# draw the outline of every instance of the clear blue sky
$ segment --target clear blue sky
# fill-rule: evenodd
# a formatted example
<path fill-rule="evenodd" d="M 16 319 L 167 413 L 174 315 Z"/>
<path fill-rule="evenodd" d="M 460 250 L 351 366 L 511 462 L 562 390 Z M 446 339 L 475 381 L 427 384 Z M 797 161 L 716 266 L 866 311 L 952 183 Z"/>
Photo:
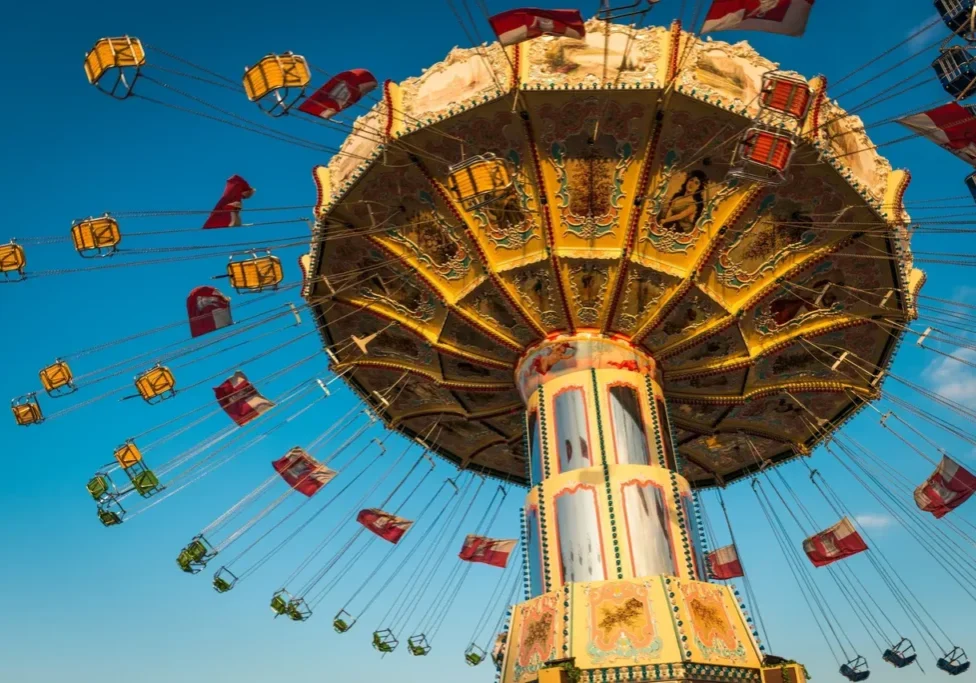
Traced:
<path fill-rule="evenodd" d="M 140 683 L 226 681 L 253 683 L 326 680 L 491 681 L 495 672 L 486 664 L 471 670 L 460 656 L 497 573 L 489 568 L 475 567 L 430 656 L 381 658 L 368 645 L 378 608 L 350 633 L 338 637 L 329 626 L 331 614 L 341 603 L 341 589 L 304 625 L 272 619 L 267 600 L 304 553 L 292 547 L 245 584 L 223 597 L 210 590 L 209 572 L 189 578 L 174 567 L 175 554 L 191 536 L 267 476 L 268 464 L 291 446 L 309 442 L 352 404 L 342 391 L 240 458 L 129 524 L 105 530 L 98 523 L 83 484 L 123 438 L 211 401 L 210 382 L 158 407 L 112 398 L 34 429 L 16 428 L 9 417 L 0 420 L 5 484 L 0 491 L 5 516 L 0 528 L 0 681 L 88 683 L 119 675 Z M 308 171 L 326 156 L 138 101 L 115 102 L 88 87 L 82 71 L 82 56 L 97 37 L 128 34 L 233 78 L 267 52 L 297 51 L 328 72 L 361 66 L 394 81 L 414 75 L 466 40 L 446 4 L 377 1 L 372 3 L 315 3 L 296 6 L 170 2 L 156 6 L 21 2 L 5 10 L 2 31 L 8 63 L 0 181 L 5 201 L 1 238 L 67 234 L 72 219 L 106 211 L 209 209 L 228 175 L 241 174 L 258 190 L 251 207 L 309 206 L 315 198 Z M 0 308 L 4 315 L 2 395 L 13 397 L 36 385 L 36 370 L 57 356 L 181 319 L 187 290 L 224 271 L 223 256 L 183 263 L 45 278 L 0 289 Z M 764 54 L 788 68 L 836 80 L 931 19 L 931 2 L 818 0 L 805 38 L 727 34 L 730 39 L 749 39 Z M 726 492 L 743 557 L 757 587 L 775 651 L 807 663 L 816 679 L 837 679 L 835 668 L 746 484 Z M 971 605 L 860 490 L 819 452 L 816 461 L 856 514 L 874 516 L 876 539 L 961 644 L 976 650 Z M 885 148 L 894 165 L 914 172 L 908 202 L 964 194 L 965 165 L 922 140 Z M 908 343 L 898 357 L 897 371 L 932 387 L 949 381 L 959 400 L 976 400 L 976 378 L 967 366 L 948 365 Z M 922 480 L 930 467 L 888 439 L 867 412 L 846 429 L 887 456 L 914 481 Z M 848 610 L 835 603 L 879 683 L 919 680 L 918 669 L 896 672 L 884 663 Z M 185 386 L 288 338 L 289 330 L 185 371 L 179 378 Z M 925 293 L 946 298 L 971 297 L 966 269 L 934 266 Z M 880 120 L 939 99 L 941 90 L 933 83 L 868 111 L 866 121 Z M 85 266 L 65 244 L 31 250 L 32 270 Z M 255 378 L 315 351 L 315 335 L 245 369 Z M 157 450 L 151 457 L 166 459 L 225 425 L 222 414 Z M 798 467 L 784 470 L 825 526 L 832 519 Z M 914 246 L 931 251 L 972 251 L 969 238 L 922 235 Z M 146 340 L 79 361 L 78 372 L 101 366 L 150 347 Z M 128 231 L 196 227 L 200 219 L 192 217 L 128 221 Z M 493 534 L 513 537 L 522 492 L 511 493 Z M 851 565 L 892 614 L 904 623 L 863 558 L 854 558 Z M 252 229 L 246 239 L 302 236 L 308 230 L 301 224 Z M 289 132 L 337 145 L 338 133 L 292 122 Z M 323 357 L 299 372 L 261 388 L 272 396 L 326 363 Z M 665 25 L 688 3 L 663 0 L 650 20 Z M 924 66 L 926 55 L 887 77 L 889 85 Z M 856 105 L 877 91 L 875 84 L 844 97 L 843 106 Z M 236 241 L 227 234 L 191 236 L 194 245 Z M 289 282 L 297 278 L 296 250 L 283 255 Z M 871 132 L 878 142 L 904 135 L 889 125 Z M 128 247 L 190 243 L 185 235 L 180 241 L 126 241 Z M 969 448 L 945 442 L 966 463 L 974 460 Z M 159 344 L 181 339 L 182 328 L 152 339 Z M 307 211 L 275 213 L 278 219 L 302 217 Z M 510 8 L 510 3 L 488 0 L 492 11 Z M 847 90 L 879 69 L 842 84 Z M 903 47 L 884 66 L 916 49 Z M 718 509 L 710 513 L 723 541 Z M 237 100 L 235 111 L 259 116 Z M 127 382 L 127 374 L 100 390 Z M 45 400 L 49 412 L 62 403 Z M 590 16 L 596 2 L 581 7 Z"/>

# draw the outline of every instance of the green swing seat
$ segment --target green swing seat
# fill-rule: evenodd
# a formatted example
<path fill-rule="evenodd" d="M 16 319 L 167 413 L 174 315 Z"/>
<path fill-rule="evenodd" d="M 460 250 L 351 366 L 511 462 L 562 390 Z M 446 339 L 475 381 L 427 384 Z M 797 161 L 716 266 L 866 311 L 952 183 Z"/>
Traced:
<path fill-rule="evenodd" d="M 134 488 L 142 497 L 147 498 L 152 496 L 162 490 L 158 478 L 149 468 L 132 476 L 131 481 Z"/>
<path fill-rule="evenodd" d="M 199 573 L 206 565 L 217 553 L 203 536 L 198 535 L 192 539 L 190 543 L 180 551 L 176 560 L 177 564 L 184 572 L 194 574 Z"/>
<path fill-rule="evenodd" d="M 122 523 L 122 518 L 120 514 L 114 511 L 103 508 L 98 508 L 98 515 L 99 519 L 104 526 L 108 527 Z"/>
<path fill-rule="evenodd" d="M 238 577 L 225 567 L 221 567 L 214 575 L 212 584 L 215 591 L 219 593 L 225 593 L 231 590 L 237 583 Z"/>
<path fill-rule="evenodd" d="M 419 634 L 408 638 L 408 651 L 415 656 L 426 656 L 431 651 L 431 647 L 428 643 L 425 634 Z"/>
<path fill-rule="evenodd" d="M 111 486 L 110 481 L 106 475 L 101 474 L 97 474 L 87 483 L 86 488 L 89 493 L 96 502 L 100 502 L 106 498 Z"/>
<path fill-rule="evenodd" d="M 270 605 L 272 610 L 276 616 L 282 616 L 287 614 L 290 597 L 286 598 L 288 594 L 283 591 L 279 591 L 278 593 L 275 593 L 271 600 Z"/>
<path fill-rule="evenodd" d="M 287 602 L 286 615 L 292 620 L 298 622 L 307 620 L 312 614 L 311 610 L 302 598 L 293 598 Z"/>
<path fill-rule="evenodd" d="M 472 643 L 465 652 L 465 660 L 469 666 L 477 666 L 485 659 L 486 655 L 485 651 L 474 643 Z"/>
<path fill-rule="evenodd" d="M 350 614 L 344 610 L 340 610 L 335 616 L 333 620 L 333 628 L 338 633 L 344 633 L 350 630 L 357 620 Z"/>

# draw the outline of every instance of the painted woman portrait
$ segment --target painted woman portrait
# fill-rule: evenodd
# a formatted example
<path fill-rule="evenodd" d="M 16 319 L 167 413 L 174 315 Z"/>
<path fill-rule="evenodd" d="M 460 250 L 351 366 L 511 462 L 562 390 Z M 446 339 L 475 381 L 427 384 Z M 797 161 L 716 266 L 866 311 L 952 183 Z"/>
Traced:
<path fill-rule="evenodd" d="M 692 232 L 704 210 L 705 200 L 705 191 L 708 179 L 704 172 L 700 170 L 695 170 L 688 174 L 680 188 L 671 198 L 665 210 L 660 213 L 657 218 L 659 225 L 663 228 L 672 230 L 678 233 L 685 234 Z"/>

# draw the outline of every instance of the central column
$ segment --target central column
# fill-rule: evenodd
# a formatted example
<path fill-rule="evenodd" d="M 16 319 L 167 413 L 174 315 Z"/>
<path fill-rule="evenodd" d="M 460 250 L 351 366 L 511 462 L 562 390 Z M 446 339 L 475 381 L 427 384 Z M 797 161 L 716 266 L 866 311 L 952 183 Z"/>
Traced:
<path fill-rule="evenodd" d="M 628 579 L 659 575 L 705 581 L 703 563 L 693 526 L 690 484 L 676 471 L 676 458 L 658 367 L 654 359 L 623 339 L 584 333 L 551 338 L 528 350 L 517 367 L 517 383 L 526 404 L 530 489 L 524 508 L 529 565 L 529 586 L 532 597 L 560 588 L 567 583 Z"/>

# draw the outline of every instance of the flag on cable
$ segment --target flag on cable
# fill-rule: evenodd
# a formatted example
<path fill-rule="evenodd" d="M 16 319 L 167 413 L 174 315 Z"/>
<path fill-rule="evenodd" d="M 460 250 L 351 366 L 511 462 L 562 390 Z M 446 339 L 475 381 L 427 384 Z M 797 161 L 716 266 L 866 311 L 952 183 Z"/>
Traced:
<path fill-rule="evenodd" d="M 976 166 L 976 108 L 972 105 L 965 106 L 952 102 L 924 112 L 900 118 L 898 122 L 916 133 L 925 137 L 971 165 Z"/>
<path fill-rule="evenodd" d="M 710 578 L 721 580 L 743 577 L 744 575 L 737 553 L 735 545 L 729 545 L 715 550 L 707 554 L 707 564 Z"/>
<path fill-rule="evenodd" d="M 218 228 L 237 227 L 241 225 L 240 213 L 243 200 L 252 197 L 255 191 L 242 177 L 235 175 L 226 181 L 223 194 L 208 217 L 203 226 L 204 229 Z"/>
<path fill-rule="evenodd" d="M 579 10 L 551 10 L 532 8 L 518 8 L 499 13 L 490 17 L 489 21 L 502 46 L 509 46 L 544 35 L 552 35 L 570 38 L 581 39 L 585 36 L 585 26 Z"/>
<path fill-rule="evenodd" d="M 193 289 L 188 296 L 186 304 L 191 335 L 194 338 L 228 326 L 232 324 L 230 300 L 217 289 L 209 286 L 201 286 Z"/>
<path fill-rule="evenodd" d="M 274 468 L 291 488 L 308 497 L 312 496 L 336 476 L 337 472 L 326 467 L 313 458 L 300 447 L 293 447 L 286 455 L 271 463 Z"/>
<path fill-rule="evenodd" d="M 848 517 L 844 517 L 841 521 L 829 528 L 804 540 L 803 549 L 815 567 L 822 567 L 864 551 L 868 548 Z"/>
<path fill-rule="evenodd" d="M 508 559 L 516 545 L 517 540 L 502 540 L 494 539 L 472 534 L 466 537 L 459 555 L 461 560 L 479 563 L 483 563 L 502 568 L 506 567 Z"/>
<path fill-rule="evenodd" d="M 414 522 L 374 508 L 361 510 L 356 517 L 357 521 L 367 529 L 386 541 L 396 544 L 409 529 Z"/>
<path fill-rule="evenodd" d="M 728 30 L 759 31 L 794 36 L 801 36 L 805 30 L 814 0 L 713 0 L 701 30 L 700 34 Z"/>
<path fill-rule="evenodd" d="M 976 476 L 945 455 L 934 473 L 922 484 L 915 489 L 914 496 L 917 505 L 921 510 L 932 513 L 936 518 L 941 518 L 970 498 L 976 490 Z"/>
<path fill-rule="evenodd" d="M 301 103 L 298 107 L 300 111 L 325 119 L 329 119 L 356 103 L 364 96 L 377 87 L 377 79 L 366 69 L 353 69 L 338 74 L 331 79 Z"/>
<path fill-rule="evenodd" d="M 238 426 L 243 426 L 261 414 L 274 407 L 274 403 L 261 395 L 253 386 L 242 372 L 238 371 L 228 379 L 213 389 L 218 403 Z"/>

